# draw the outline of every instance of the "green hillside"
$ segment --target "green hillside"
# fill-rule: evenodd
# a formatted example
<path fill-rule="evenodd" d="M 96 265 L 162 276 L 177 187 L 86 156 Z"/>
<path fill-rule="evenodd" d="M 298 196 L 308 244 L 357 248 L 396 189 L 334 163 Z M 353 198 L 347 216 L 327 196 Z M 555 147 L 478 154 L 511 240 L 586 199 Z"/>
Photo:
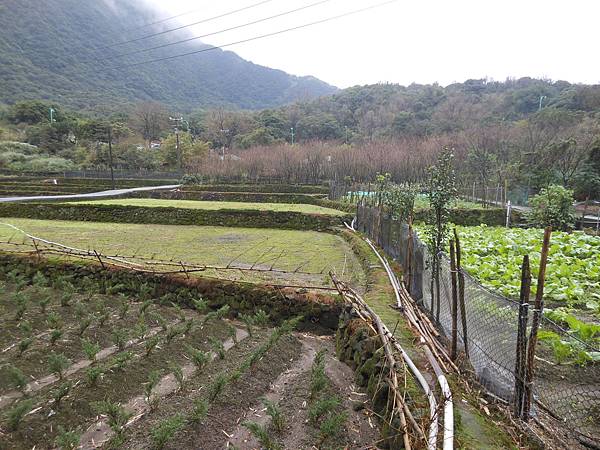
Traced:
<path fill-rule="evenodd" d="M 138 101 L 154 100 L 184 111 L 219 105 L 249 109 L 273 107 L 295 101 L 332 93 L 336 88 L 312 77 L 295 77 L 280 71 L 253 64 L 228 51 L 216 50 L 166 62 L 119 69 L 112 67 L 201 49 L 204 45 L 197 41 L 114 60 L 109 59 L 120 54 L 188 37 L 185 31 L 167 34 L 126 46 L 101 49 L 109 45 L 160 30 L 156 27 L 130 31 L 137 26 L 156 20 L 154 13 L 137 0 L 4 0 L 0 6 L 0 103 L 10 103 L 25 99 L 46 99 L 71 108 L 98 112 L 105 108 L 114 111 L 116 107 Z"/>

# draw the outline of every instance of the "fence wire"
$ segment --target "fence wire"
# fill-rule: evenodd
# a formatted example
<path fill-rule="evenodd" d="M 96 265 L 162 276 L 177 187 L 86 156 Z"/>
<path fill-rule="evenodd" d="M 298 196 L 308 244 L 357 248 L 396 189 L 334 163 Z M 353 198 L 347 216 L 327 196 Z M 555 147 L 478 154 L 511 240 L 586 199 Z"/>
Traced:
<path fill-rule="evenodd" d="M 478 380 L 487 390 L 512 404 L 515 398 L 516 379 L 522 376 L 516 374 L 517 337 L 519 314 L 519 303 L 485 288 L 467 272 L 463 271 L 464 279 L 464 292 L 468 357 Z M 356 229 L 367 235 L 382 248 L 386 253 L 403 267 L 407 288 L 420 307 L 429 314 L 446 338 L 450 338 L 452 329 L 452 276 L 449 257 L 441 255 L 439 282 L 439 311 L 430 255 L 426 246 L 414 232 L 411 236 L 408 225 L 387 217 L 376 208 L 360 204 L 357 209 Z M 577 364 L 572 362 L 560 364 L 554 361 L 554 351 L 546 340 L 541 340 L 536 349 L 535 371 L 531 414 L 536 415 L 540 407 L 588 441 L 600 444 L 600 368 L 598 363 Z M 597 350 L 578 340 L 574 335 L 544 317 L 541 324 L 541 330 L 552 331 L 558 335 L 562 344 L 570 347 L 574 357 L 577 349 L 593 352 Z M 464 331 L 459 311 L 457 325 L 457 345 L 460 350 L 465 351 Z M 528 325 L 531 325 L 532 311 L 530 307 Z"/>

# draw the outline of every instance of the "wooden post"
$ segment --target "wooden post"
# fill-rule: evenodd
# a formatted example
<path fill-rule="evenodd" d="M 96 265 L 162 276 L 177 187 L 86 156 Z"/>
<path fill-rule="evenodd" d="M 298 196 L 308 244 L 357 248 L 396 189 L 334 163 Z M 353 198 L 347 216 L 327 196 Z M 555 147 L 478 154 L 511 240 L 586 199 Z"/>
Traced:
<path fill-rule="evenodd" d="M 35 239 L 32 239 L 33 244 L 35 248 L 37 255 L 38 264 L 41 260 L 41 256 L 40 251 L 37 244 Z"/>
<path fill-rule="evenodd" d="M 534 309 L 530 334 L 528 342 L 525 381 L 523 416 L 523 420 L 528 422 L 531 403 L 533 378 L 534 374 L 534 364 L 535 350 L 537 342 L 537 334 L 543 311 L 543 294 L 547 261 L 550 242 L 551 231 L 551 227 L 547 227 L 545 230 L 543 244 L 541 254 L 540 266 L 538 275 L 537 286 Z"/>
<path fill-rule="evenodd" d="M 527 348 L 527 338 L 526 334 L 531 280 L 531 276 L 529 260 L 529 255 L 524 255 L 521 271 L 521 283 L 519 303 L 518 325 L 516 351 L 515 374 L 515 380 L 514 413 L 515 417 L 523 417 L 524 397 L 524 384 L 526 365 L 525 367 Z"/>
<path fill-rule="evenodd" d="M 451 351 L 450 355 L 452 360 L 455 361 L 457 356 L 457 302 L 458 304 L 457 295 L 457 280 L 456 271 L 455 248 L 455 243 L 452 238 L 450 241 L 450 255 L 451 277 L 452 305 L 451 303 Z"/>
<path fill-rule="evenodd" d="M 188 272 L 185 266 L 181 260 L 180 263 L 180 264 L 185 274 L 187 279 L 191 278 L 190 277 Z"/>
<path fill-rule="evenodd" d="M 99 261 L 103 269 L 107 268 L 105 266 L 105 265 L 101 259 L 101 258 L 97 251 L 95 250 L 93 250 L 93 251 L 95 255 Z"/>
<path fill-rule="evenodd" d="M 464 350 L 467 360 L 469 357 L 468 336 L 467 327 L 467 323 L 465 299 L 465 282 L 464 273 L 462 272 L 461 259 L 461 251 L 460 240 L 456 229 L 455 227 L 454 233 L 456 252 L 456 267 L 458 278 L 458 297 L 461 314 L 461 320 L 463 335 Z"/>

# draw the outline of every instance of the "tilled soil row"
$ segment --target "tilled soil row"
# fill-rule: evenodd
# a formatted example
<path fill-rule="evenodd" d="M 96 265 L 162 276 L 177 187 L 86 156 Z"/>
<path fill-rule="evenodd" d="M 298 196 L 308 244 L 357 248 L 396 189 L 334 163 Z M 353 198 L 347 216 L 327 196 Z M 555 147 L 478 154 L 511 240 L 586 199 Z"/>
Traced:
<path fill-rule="evenodd" d="M 0 449 L 11 449 L 52 448 L 59 425 L 68 430 L 84 430 L 97 416 L 92 403 L 104 400 L 121 403 L 142 394 L 149 373 L 153 370 L 161 370 L 167 373 L 172 365 L 180 366 L 189 364 L 189 359 L 185 353 L 185 345 L 190 345 L 202 351 L 211 350 L 210 337 L 224 342 L 229 336 L 229 326 L 223 321 L 215 321 L 194 329 L 189 334 L 179 336 L 169 342 L 163 340 L 148 357 L 145 353 L 142 343 L 132 346 L 133 356 L 123 367 L 111 367 L 106 370 L 96 386 L 91 386 L 83 379 L 71 379 L 72 386 L 67 396 L 57 406 L 54 401 L 54 390 L 47 386 L 39 390 L 34 398 L 35 402 L 33 410 L 24 418 L 17 431 L 11 433 L 1 430 L 4 434 L 0 435 Z M 116 357 L 125 353 L 117 353 Z"/>
<path fill-rule="evenodd" d="M 116 434 L 111 430 L 107 418 L 102 418 L 89 427 L 82 436 L 80 442 L 80 449 L 85 450 L 90 450 L 100 447 L 110 440 Z M 125 410 L 133 416 L 128 422 L 126 427 L 130 427 L 151 410 L 143 394 L 129 400 L 124 406 Z M 164 398 L 174 393 L 179 389 L 179 385 L 173 374 L 168 374 L 162 378 L 152 390 L 152 395 L 160 398 Z M 240 342 L 246 339 L 249 335 L 247 331 L 236 328 L 236 336 L 235 340 L 231 338 L 227 340 L 223 343 L 224 350 L 228 351 Z M 182 368 L 183 375 L 188 383 L 199 369 L 192 363 L 186 363 Z M 209 362 L 214 361 L 218 356 L 215 352 L 211 352 L 209 356 Z"/>
<path fill-rule="evenodd" d="M 379 440 L 379 428 L 376 420 L 371 412 L 367 394 L 354 385 L 354 374 L 351 368 L 338 360 L 335 356 L 335 350 L 332 337 L 328 336 L 319 337 L 303 334 L 296 335 L 301 343 L 301 354 L 286 371 L 280 374 L 263 397 L 277 404 L 286 420 L 285 428 L 280 434 L 272 430 L 272 435 L 284 449 L 309 449 L 323 446 L 334 448 L 361 449 L 369 448 Z M 349 415 L 343 430 L 332 441 L 322 442 L 318 428 L 310 422 L 308 412 L 310 405 L 310 373 L 316 354 L 326 349 L 325 371 L 331 383 L 328 393 L 341 399 L 341 406 Z M 242 424 L 248 420 L 268 427 L 272 422 L 262 402 L 255 402 L 238 420 L 238 425 L 229 433 L 229 437 L 221 448 L 260 449 L 262 444 Z"/>

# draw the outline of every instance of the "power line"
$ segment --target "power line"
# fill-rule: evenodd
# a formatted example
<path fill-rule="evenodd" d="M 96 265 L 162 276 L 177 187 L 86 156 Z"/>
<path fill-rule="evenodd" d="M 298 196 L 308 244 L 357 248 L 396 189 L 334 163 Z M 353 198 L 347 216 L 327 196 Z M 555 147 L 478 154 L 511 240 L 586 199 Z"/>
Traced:
<path fill-rule="evenodd" d="M 274 1 L 272 0 L 262 0 L 262 1 L 252 4 L 248 6 L 231 11 L 215 16 L 211 17 L 195 22 L 191 24 L 181 26 L 174 28 L 151 34 L 128 40 L 95 49 L 96 50 L 101 50 L 115 47 L 147 39 L 152 37 L 161 35 L 186 28 L 192 26 L 204 23 L 221 18 L 247 10 L 254 8 L 259 6 Z"/>
<path fill-rule="evenodd" d="M 321 0 L 314 3 L 280 13 L 271 16 L 221 30 L 198 36 L 193 37 L 148 48 L 133 51 L 112 56 L 107 58 L 99 59 L 99 61 L 124 57 L 147 52 L 196 40 L 246 27 L 291 14 L 332 1 L 333 0 Z"/>
<path fill-rule="evenodd" d="M 169 60 L 206 52 L 232 46 L 282 34 L 288 32 L 293 31 L 328 22 L 353 15 L 384 6 L 399 1 L 397 0 L 389 0 L 387 1 L 356 10 L 323 19 L 316 21 L 266 34 L 261 35 L 233 42 L 218 46 L 214 46 L 190 52 L 154 59 L 129 64 L 106 67 L 109 69 L 118 69 L 142 65 Z"/>
<path fill-rule="evenodd" d="M 162 19 L 152 22 L 148 23 L 132 28 L 125 30 L 130 32 L 133 31 L 163 23 L 180 17 L 201 11 L 203 11 L 203 9 L 193 9 L 195 10 L 191 10 L 179 14 Z"/>

